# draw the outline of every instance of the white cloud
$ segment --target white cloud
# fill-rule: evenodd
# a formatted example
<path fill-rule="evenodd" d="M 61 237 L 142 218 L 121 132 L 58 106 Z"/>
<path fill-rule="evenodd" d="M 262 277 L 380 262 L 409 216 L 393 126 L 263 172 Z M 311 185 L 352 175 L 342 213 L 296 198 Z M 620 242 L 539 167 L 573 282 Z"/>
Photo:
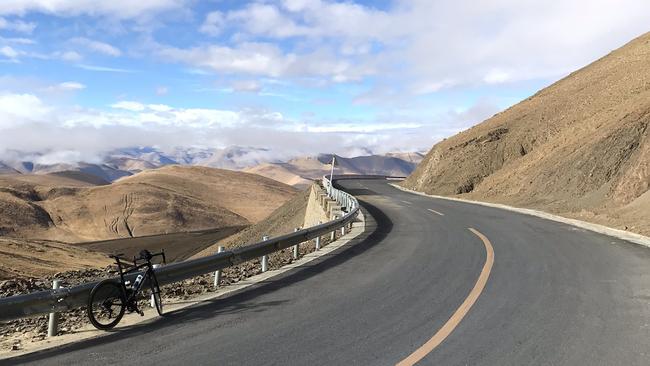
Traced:
<path fill-rule="evenodd" d="M 146 106 L 148 107 L 147 108 L 156 112 L 168 112 L 172 110 L 173 110 L 173 108 L 167 105 L 161 104 L 150 104 Z"/>
<path fill-rule="evenodd" d="M 39 98 L 31 94 L 0 94 L 0 129 L 16 125 L 28 121 L 37 120 L 46 117 L 51 109 L 43 104 Z"/>
<path fill-rule="evenodd" d="M 62 16 L 75 16 L 79 15 L 104 16 L 120 19 L 132 19 L 144 16 L 151 17 L 160 12 L 172 10 L 182 10 L 188 1 L 184 0 L 142 0 L 138 1 L 124 0 L 99 1 L 77 0 L 10 0 L 0 2 L 0 14 L 9 15 L 17 15 L 21 16 L 31 12 L 37 12 Z"/>
<path fill-rule="evenodd" d="M 86 85 L 83 84 L 78 82 L 70 81 L 66 81 L 68 82 L 64 82 L 54 85 L 52 85 L 48 87 L 43 89 L 44 91 L 49 92 L 64 92 L 77 91 L 82 90 L 86 88 Z"/>
<path fill-rule="evenodd" d="M 74 51 L 64 51 L 60 52 L 56 52 L 51 55 L 55 58 L 58 58 L 65 61 L 71 62 L 75 62 L 80 61 L 83 57 L 78 53 Z"/>
<path fill-rule="evenodd" d="M 303 54 L 285 53 L 277 46 L 270 43 L 248 42 L 232 47 L 217 45 L 204 46 L 185 49 L 170 47 L 160 47 L 158 52 L 162 57 L 171 61 L 183 62 L 196 67 L 213 69 L 218 72 L 230 74 L 239 74 L 261 76 L 276 78 L 285 77 L 293 78 L 298 77 L 317 77 L 324 78 L 329 82 L 338 82 L 357 81 L 368 75 L 372 75 L 375 71 L 371 66 L 367 65 L 358 66 L 346 60 L 340 58 L 333 52 L 323 49 L 310 53 Z"/>
<path fill-rule="evenodd" d="M 9 59 L 14 60 L 18 58 L 22 53 L 16 50 L 9 46 L 4 46 L 0 48 L 0 55 L 1 55 Z"/>
<path fill-rule="evenodd" d="M 145 110 L 146 107 L 142 104 L 137 102 L 129 101 L 121 101 L 111 105 L 112 108 L 117 109 L 123 109 L 125 110 L 139 112 Z"/>
<path fill-rule="evenodd" d="M 509 73 L 501 70 L 495 69 L 489 71 L 483 80 L 487 83 L 490 84 L 496 84 L 503 83 L 508 81 L 512 78 L 511 77 Z"/>
<path fill-rule="evenodd" d="M 243 92 L 249 92 L 256 93 L 260 91 L 261 91 L 262 87 L 260 83 L 258 81 L 254 80 L 236 80 L 231 84 L 232 88 L 234 91 Z"/>
<path fill-rule="evenodd" d="M 33 40 L 28 38 L 16 37 L 11 37 L 7 38 L 3 37 L 0 37 L 0 42 L 27 45 L 32 45 L 37 43 Z"/>
<path fill-rule="evenodd" d="M 36 23 L 29 22 L 25 22 L 21 20 L 8 20 L 0 16 L 0 29 L 29 34 L 33 32 L 33 30 L 37 27 Z"/>
<path fill-rule="evenodd" d="M 86 88 L 87 87 L 83 84 L 76 82 L 64 82 L 59 84 L 59 87 L 65 90 L 81 90 Z"/>
<path fill-rule="evenodd" d="M 122 54 L 121 50 L 107 43 L 102 42 L 86 38 L 77 37 L 70 40 L 71 43 L 83 46 L 92 51 L 95 52 L 114 57 L 118 57 Z"/>
<path fill-rule="evenodd" d="M 82 64 L 75 65 L 82 69 L 90 71 L 104 72 L 123 73 L 131 73 L 136 72 L 133 70 L 110 67 L 94 65 Z"/>
<path fill-rule="evenodd" d="M 114 110 L 103 111 L 86 108 L 53 106 L 32 94 L 1 94 L 0 99 L 0 160 L 6 159 L 14 151 L 52 157 L 52 162 L 59 160 L 90 161 L 98 159 L 106 152 L 119 148 L 138 146 L 156 146 L 169 149 L 187 142 L 194 146 L 224 147 L 233 145 L 269 148 L 284 157 L 329 152 L 344 152 L 362 146 L 380 153 L 399 149 L 406 150 L 428 148 L 434 140 L 461 129 L 464 125 L 456 124 L 449 128 L 442 128 L 434 123 L 412 120 L 407 122 L 398 117 L 366 122 L 351 121 L 321 122 L 306 124 L 287 118 L 279 112 L 263 110 L 242 110 L 238 111 L 194 108 L 181 108 L 158 104 L 145 104 L 133 101 L 115 103 Z M 474 118 L 485 113 L 482 107 L 475 110 L 455 112 L 444 117 L 444 122 Z"/>
<path fill-rule="evenodd" d="M 217 45 L 187 49 L 171 48 L 172 47 L 164 48 L 160 50 L 161 55 L 170 59 L 188 63 L 195 66 L 204 67 L 227 73 L 242 73 L 246 74 L 278 76 L 285 73 L 289 63 L 291 62 L 291 56 L 285 56 L 278 47 L 270 44 L 256 43 L 244 43 L 235 48 Z"/>
<path fill-rule="evenodd" d="M 307 0 L 286 0 L 278 2 L 253 2 L 236 9 L 207 16 L 202 31 L 215 34 L 231 33 L 234 44 L 169 50 L 172 59 L 221 72 L 278 77 L 314 77 L 336 82 L 359 81 L 372 74 L 394 89 L 413 94 L 427 94 L 455 86 L 516 82 L 524 80 L 557 78 L 588 63 L 646 31 L 650 20 L 650 3 L 646 0 L 579 0 L 564 2 L 540 2 L 536 0 L 501 0 L 497 2 L 408 0 L 395 0 L 384 10 L 347 1 Z M 276 40 L 300 40 L 283 44 L 282 49 L 275 45 Z M 248 40 L 243 45 L 236 40 Z M 260 39 L 273 41 L 264 44 Z"/>
<path fill-rule="evenodd" d="M 203 23 L 199 30 L 201 32 L 209 35 L 216 36 L 220 34 L 225 23 L 225 20 L 222 13 L 218 11 L 214 11 L 207 14 Z"/>

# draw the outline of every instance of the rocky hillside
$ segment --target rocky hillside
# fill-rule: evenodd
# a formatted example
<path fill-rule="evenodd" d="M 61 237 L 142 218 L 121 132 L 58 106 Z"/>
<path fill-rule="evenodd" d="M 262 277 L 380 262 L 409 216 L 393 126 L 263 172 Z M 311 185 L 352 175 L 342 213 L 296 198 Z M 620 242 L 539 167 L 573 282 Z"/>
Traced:
<path fill-rule="evenodd" d="M 459 134 L 436 144 L 411 176 L 403 183 L 405 187 L 434 194 L 459 195 L 471 199 L 491 201 L 541 209 L 650 235 L 650 198 L 648 192 L 650 181 L 650 33 L 644 35 L 586 67 L 570 75 L 522 102 Z"/>
<path fill-rule="evenodd" d="M 291 187 L 270 179 L 246 173 L 200 167 L 167 166 L 156 170 L 149 170 L 107 185 L 93 186 L 89 182 L 74 180 L 70 177 L 39 175 L 20 175 L 0 177 L 0 235 L 26 239 L 42 239 L 74 242 L 129 237 L 214 228 L 222 228 L 246 225 L 260 221 L 293 196 L 297 191 Z"/>

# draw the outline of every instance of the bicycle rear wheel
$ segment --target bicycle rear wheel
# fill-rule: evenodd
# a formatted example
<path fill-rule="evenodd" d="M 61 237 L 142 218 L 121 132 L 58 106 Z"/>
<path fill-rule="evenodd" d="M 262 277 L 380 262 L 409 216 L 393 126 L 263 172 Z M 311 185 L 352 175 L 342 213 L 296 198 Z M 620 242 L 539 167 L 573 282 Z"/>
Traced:
<path fill-rule="evenodd" d="M 126 296 L 123 288 L 120 283 L 112 279 L 108 279 L 98 283 L 92 290 L 89 297 L 87 311 L 89 319 L 92 325 L 98 329 L 103 330 L 107 330 L 116 326 L 124 315 L 126 307 Z"/>
<path fill-rule="evenodd" d="M 156 277 L 155 274 L 152 273 L 150 277 L 150 286 L 152 295 L 155 305 L 157 311 L 159 315 L 163 316 L 163 306 L 160 288 Z"/>

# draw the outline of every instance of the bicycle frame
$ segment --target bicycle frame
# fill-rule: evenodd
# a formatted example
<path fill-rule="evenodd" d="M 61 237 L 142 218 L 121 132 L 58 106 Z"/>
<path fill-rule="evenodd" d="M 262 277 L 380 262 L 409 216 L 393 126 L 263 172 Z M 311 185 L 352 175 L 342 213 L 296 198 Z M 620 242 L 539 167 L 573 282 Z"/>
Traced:
<path fill-rule="evenodd" d="M 136 304 L 135 300 L 145 281 L 151 281 L 151 276 L 155 276 L 153 269 L 153 265 L 150 258 L 146 259 L 133 257 L 133 265 L 131 266 L 123 261 L 123 259 L 116 255 L 112 256 L 115 260 L 118 267 L 120 278 L 120 283 L 126 298 L 127 304 L 132 305 Z M 143 278 L 136 289 L 133 287 L 133 283 L 130 282 L 131 288 L 127 287 L 128 282 L 124 277 L 130 273 L 137 272 L 145 268 L 146 268 L 143 274 Z M 155 256 L 161 255 L 164 263 L 166 262 L 164 252 L 160 252 L 151 256 L 152 258 Z M 138 259 L 146 261 L 143 263 L 138 264 Z M 125 270 L 124 266 L 128 266 L 132 267 Z M 137 307 L 133 309 L 137 311 Z"/>

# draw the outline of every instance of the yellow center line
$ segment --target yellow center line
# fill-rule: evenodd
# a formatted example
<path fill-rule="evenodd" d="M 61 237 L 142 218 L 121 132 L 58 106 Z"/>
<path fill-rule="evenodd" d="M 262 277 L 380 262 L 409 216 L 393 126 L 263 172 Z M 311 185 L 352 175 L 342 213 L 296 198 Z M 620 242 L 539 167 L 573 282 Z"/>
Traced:
<path fill-rule="evenodd" d="M 443 216 L 444 216 L 444 214 L 435 210 L 431 209 L 429 209 L 427 210 L 438 215 Z"/>
<path fill-rule="evenodd" d="M 482 270 L 473 288 L 465 300 L 444 325 L 428 341 L 402 361 L 397 364 L 399 366 L 410 366 L 415 364 L 431 352 L 449 336 L 459 324 L 474 304 L 482 292 L 488 280 L 494 261 L 494 253 L 493 248 L 488 238 L 477 230 L 472 228 L 467 228 L 473 233 L 481 239 L 485 247 L 486 253 L 486 260 Z"/>

